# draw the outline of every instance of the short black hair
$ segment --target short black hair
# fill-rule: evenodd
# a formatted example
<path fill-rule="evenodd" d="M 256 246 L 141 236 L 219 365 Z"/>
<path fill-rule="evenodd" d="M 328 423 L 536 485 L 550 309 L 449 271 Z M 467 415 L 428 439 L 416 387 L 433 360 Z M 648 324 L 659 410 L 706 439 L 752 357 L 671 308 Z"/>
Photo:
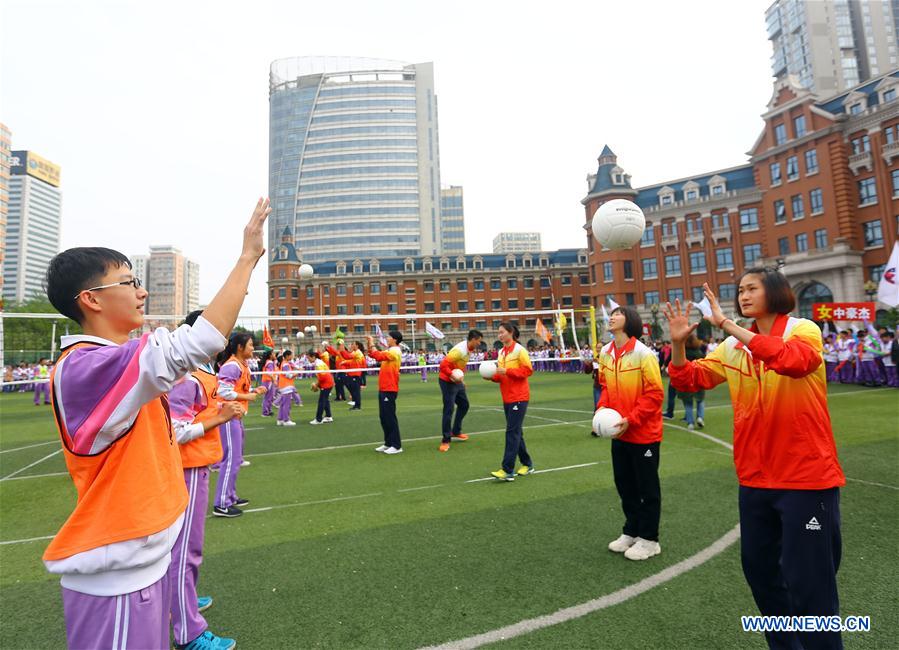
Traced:
<path fill-rule="evenodd" d="M 395 340 L 397 344 L 401 343 L 403 339 L 403 336 L 401 332 L 397 330 L 389 330 L 388 335 Z"/>
<path fill-rule="evenodd" d="M 738 287 L 744 277 L 751 274 L 759 275 L 765 291 L 766 309 L 767 313 L 788 314 L 794 310 L 796 306 L 795 296 L 786 277 L 776 267 L 752 267 L 744 271 L 737 282 Z M 736 313 L 740 316 L 744 316 L 740 307 L 739 292 L 738 290 L 734 299 Z"/>
<path fill-rule="evenodd" d="M 476 329 L 470 329 L 467 336 L 467 341 L 471 341 L 475 339 L 483 339 L 483 335 L 482 332 Z"/>
<path fill-rule="evenodd" d="M 625 318 L 624 332 L 628 337 L 639 338 L 643 335 L 643 324 L 641 316 L 635 308 L 630 306 L 619 306 L 612 310 L 610 314 L 611 315 L 619 311 Z"/>
<path fill-rule="evenodd" d="M 58 254 L 50 261 L 45 279 L 45 288 L 47 296 L 52 305 L 62 314 L 80 324 L 82 323 L 84 316 L 75 298 L 80 292 L 96 284 L 111 268 L 124 266 L 131 270 L 132 265 L 127 256 L 115 250 L 101 247 L 80 247 L 66 250 Z"/>

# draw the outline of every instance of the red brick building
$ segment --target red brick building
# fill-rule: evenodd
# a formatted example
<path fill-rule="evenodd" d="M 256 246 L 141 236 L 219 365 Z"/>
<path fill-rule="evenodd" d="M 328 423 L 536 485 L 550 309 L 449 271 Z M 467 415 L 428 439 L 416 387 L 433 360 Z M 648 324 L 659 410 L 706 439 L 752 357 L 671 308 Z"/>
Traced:
<path fill-rule="evenodd" d="M 899 205 L 899 70 L 823 101 L 788 80 L 777 85 L 764 117 L 764 128 L 749 154 L 749 164 L 637 189 L 631 188 L 630 179 L 607 146 L 601 154 L 597 173 L 588 177 L 589 194 L 582 200 L 587 218 L 589 259 L 593 298 L 598 304 L 612 297 L 620 304 L 638 304 L 648 316 L 651 304 L 680 297 L 698 299 L 704 280 L 716 287 L 724 302 L 732 300 L 740 270 L 752 265 L 781 263 L 798 297 L 800 315 L 809 317 L 812 303 L 822 301 L 854 301 L 866 299 L 864 282 L 878 281 L 896 238 Z M 612 198 L 628 198 L 643 208 L 648 228 L 639 247 L 625 251 L 602 251 L 589 234 L 590 219 L 599 205 Z"/>

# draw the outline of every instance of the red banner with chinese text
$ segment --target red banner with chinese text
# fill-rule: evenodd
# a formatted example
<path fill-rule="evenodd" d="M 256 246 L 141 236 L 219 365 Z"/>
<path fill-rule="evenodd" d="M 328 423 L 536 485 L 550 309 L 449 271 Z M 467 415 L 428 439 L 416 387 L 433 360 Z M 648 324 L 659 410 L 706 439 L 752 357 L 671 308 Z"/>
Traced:
<path fill-rule="evenodd" d="M 874 302 L 843 302 L 839 303 L 814 303 L 812 306 L 812 319 L 818 321 L 850 321 L 855 320 L 866 321 L 873 321 L 875 317 L 876 307 Z"/>

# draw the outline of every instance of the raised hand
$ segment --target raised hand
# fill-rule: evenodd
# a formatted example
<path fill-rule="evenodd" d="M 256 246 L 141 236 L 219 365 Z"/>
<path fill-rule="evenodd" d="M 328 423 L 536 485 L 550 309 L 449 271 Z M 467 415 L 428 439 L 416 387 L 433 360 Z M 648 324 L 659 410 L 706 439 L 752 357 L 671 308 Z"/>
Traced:
<path fill-rule="evenodd" d="M 703 283 L 703 288 L 704 296 L 708 299 L 712 313 L 711 320 L 718 327 L 720 327 L 722 322 L 726 319 L 726 315 L 724 314 L 716 297 L 707 283 Z"/>
<path fill-rule="evenodd" d="M 680 300 L 676 298 L 674 308 L 669 301 L 663 309 L 663 313 L 668 321 L 672 343 L 684 343 L 693 331 L 695 331 L 699 324 L 698 322 L 691 325 L 689 321 L 689 314 L 692 307 L 692 303 L 688 302 L 685 310 L 682 310 Z"/>
<path fill-rule="evenodd" d="M 257 203 L 250 220 L 244 230 L 243 245 L 241 256 L 252 261 L 255 264 L 265 251 L 263 239 L 264 226 L 266 219 L 271 211 L 270 202 L 268 198 L 264 199 L 260 198 Z"/>

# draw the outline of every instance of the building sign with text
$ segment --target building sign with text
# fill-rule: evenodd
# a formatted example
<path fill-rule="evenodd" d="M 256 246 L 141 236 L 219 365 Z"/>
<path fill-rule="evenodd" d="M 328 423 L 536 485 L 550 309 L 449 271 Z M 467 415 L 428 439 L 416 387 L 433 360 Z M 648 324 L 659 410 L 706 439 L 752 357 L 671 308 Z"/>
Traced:
<path fill-rule="evenodd" d="M 873 321 L 876 314 L 876 307 L 874 302 L 843 302 L 839 303 L 813 303 L 812 308 L 813 320 L 820 321 L 850 321 L 855 320 L 866 321 Z"/>

